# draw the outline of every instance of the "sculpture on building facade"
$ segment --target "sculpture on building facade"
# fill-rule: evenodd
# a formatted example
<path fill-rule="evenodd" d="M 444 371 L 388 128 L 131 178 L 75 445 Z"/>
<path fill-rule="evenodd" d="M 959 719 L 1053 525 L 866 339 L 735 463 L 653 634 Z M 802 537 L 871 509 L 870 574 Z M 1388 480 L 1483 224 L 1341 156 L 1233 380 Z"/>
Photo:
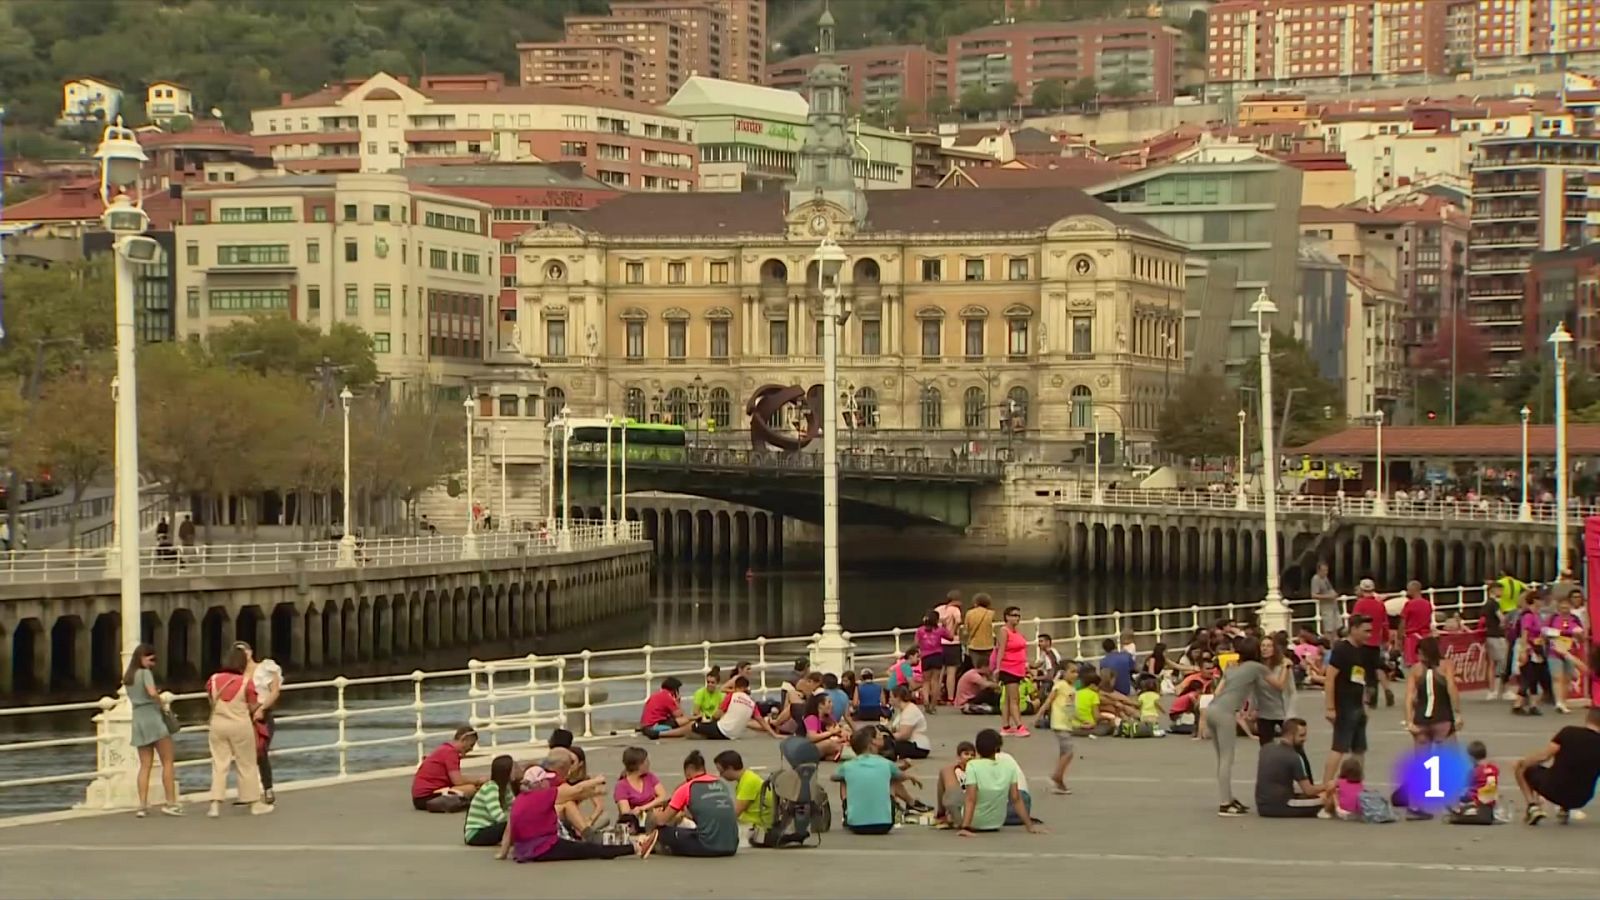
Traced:
<path fill-rule="evenodd" d="M 745 410 L 749 417 L 752 448 L 759 451 L 773 450 L 794 451 L 801 449 L 820 436 L 825 407 L 821 385 L 814 385 L 807 389 L 797 385 L 766 384 L 757 388 L 746 403 Z M 787 407 L 792 407 L 793 421 L 773 425 L 773 419 Z M 785 433 L 779 430 L 785 423 L 793 428 L 792 433 Z"/>

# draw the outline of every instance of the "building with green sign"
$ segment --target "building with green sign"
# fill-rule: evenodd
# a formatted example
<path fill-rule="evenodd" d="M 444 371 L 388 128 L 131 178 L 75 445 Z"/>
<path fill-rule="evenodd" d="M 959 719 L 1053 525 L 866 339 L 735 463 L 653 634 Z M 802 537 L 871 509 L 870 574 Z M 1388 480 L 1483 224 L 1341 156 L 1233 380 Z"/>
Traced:
<path fill-rule="evenodd" d="M 736 191 L 759 188 L 765 183 L 785 183 L 795 180 L 797 154 L 803 142 L 808 108 L 807 99 L 796 92 L 698 76 L 690 78 L 662 109 L 693 123 L 692 133 L 699 150 L 700 191 Z M 868 190 L 912 188 L 913 143 L 910 135 L 853 122 L 848 130 L 856 151 L 854 170 L 860 187 Z"/>

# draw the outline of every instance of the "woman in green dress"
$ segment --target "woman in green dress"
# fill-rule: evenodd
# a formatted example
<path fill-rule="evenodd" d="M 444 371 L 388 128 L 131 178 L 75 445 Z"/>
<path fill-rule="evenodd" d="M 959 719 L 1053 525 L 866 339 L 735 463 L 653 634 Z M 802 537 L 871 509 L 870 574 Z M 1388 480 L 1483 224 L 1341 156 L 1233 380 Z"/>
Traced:
<path fill-rule="evenodd" d="M 162 702 L 154 677 L 156 654 L 153 646 L 141 644 L 135 649 L 123 679 L 132 710 L 131 744 L 137 749 L 139 764 L 137 787 L 139 804 L 136 816 L 143 818 L 147 814 L 150 779 L 155 756 L 159 754 L 162 770 L 162 779 L 166 802 L 160 810 L 164 815 L 179 816 L 184 813 L 178 799 L 174 765 L 174 746 L 163 712 Z"/>

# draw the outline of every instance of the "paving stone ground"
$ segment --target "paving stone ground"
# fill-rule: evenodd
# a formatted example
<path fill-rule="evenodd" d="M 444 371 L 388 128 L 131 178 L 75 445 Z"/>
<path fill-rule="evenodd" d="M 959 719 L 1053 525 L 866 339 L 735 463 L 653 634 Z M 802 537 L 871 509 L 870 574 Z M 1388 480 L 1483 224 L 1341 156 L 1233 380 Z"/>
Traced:
<path fill-rule="evenodd" d="M 1033 837 L 1017 829 L 965 840 L 952 833 L 911 825 L 885 837 L 857 837 L 835 830 L 815 850 L 741 850 L 733 860 L 697 861 L 665 858 L 527 865 L 493 861 L 492 852 L 461 845 L 461 819 L 412 811 L 405 776 L 280 792 L 277 813 L 254 818 L 232 809 L 220 820 L 207 820 L 199 804 L 183 819 L 105 815 L 0 829 L 0 898 L 129 896 L 174 898 L 257 897 L 842 897 L 859 896 L 1048 898 L 1163 895 L 1170 897 L 1439 897 L 1600 896 L 1600 819 L 1569 825 L 1467 827 L 1428 822 L 1370 825 L 1312 820 L 1220 819 L 1215 814 L 1214 758 L 1210 745 L 1177 736 L 1156 740 L 1082 740 L 1069 780 L 1076 793 L 1060 798 L 1042 790 L 1054 759 L 1054 740 L 1046 734 L 1006 742 L 1035 784 L 1035 810 L 1049 830 Z M 1582 713 L 1532 720 L 1511 717 L 1505 704 L 1468 703 L 1466 737 L 1485 740 L 1510 777 L 1510 761 L 1545 743 L 1560 725 L 1578 723 Z M 924 764 L 930 803 L 935 762 L 949 758 L 956 743 L 995 721 L 945 713 L 932 718 L 935 758 Z M 1395 710 L 1379 710 L 1373 721 L 1372 783 L 1381 783 L 1393 757 L 1409 743 Z M 706 742 L 665 741 L 649 745 L 657 772 L 671 785 L 684 752 L 727 747 Z M 1235 773 L 1236 795 L 1252 801 L 1257 746 L 1241 742 Z M 752 765 L 777 765 L 776 744 L 752 738 L 734 744 Z M 622 743 L 589 744 L 593 770 L 615 775 Z M 1328 741 L 1327 724 L 1317 720 L 1307 749 L 1319 767 Z M 1301 698 L 1301 714 L 1316 714 L 1320 697 Z M 471 762 L 485 767 L 491 752 L 480 749 Z"/>

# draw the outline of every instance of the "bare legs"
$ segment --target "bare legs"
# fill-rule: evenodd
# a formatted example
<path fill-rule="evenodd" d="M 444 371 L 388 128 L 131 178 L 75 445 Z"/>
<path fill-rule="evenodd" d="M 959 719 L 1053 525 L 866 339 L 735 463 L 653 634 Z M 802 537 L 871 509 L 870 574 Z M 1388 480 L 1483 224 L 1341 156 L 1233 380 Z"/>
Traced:
<path fill-rule="evenodd" d="M 175 776 L 173 743 L 169 736 L 153 744 L 137 748 L 139 767 L 137 782 L 137 790 L 140 810 L 148 807 L 148 800 L 150 780 L 155 760 L 159 756 L 162 772 L 162 783 L 166 806 L 173 807 L 178 804 L 178 794 Z"/>

